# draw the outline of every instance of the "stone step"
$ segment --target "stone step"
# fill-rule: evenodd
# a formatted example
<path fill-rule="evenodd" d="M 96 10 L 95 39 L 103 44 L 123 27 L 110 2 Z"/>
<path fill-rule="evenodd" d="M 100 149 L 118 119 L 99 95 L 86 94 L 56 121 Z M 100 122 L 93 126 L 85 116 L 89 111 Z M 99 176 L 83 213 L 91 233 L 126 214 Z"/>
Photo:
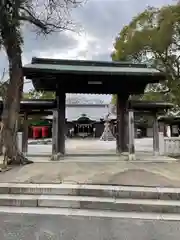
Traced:
<path fill-rule="evenodd" d="M 63 208 L 91 210 L 102 210 L 120 212 L 136 212 L 159 213 L 163 213 L 180 214 L 180 201 L 170 200 L 158 200 L 136 199 L 122 199 L 108 198 L 80 196 L 53 195 L 30 195 L 8 194 L 0 194 L 0 206 L 29 207 L 34 207 L 57 208 Z"/>
<path fill-rule="evenodd" d="M 51 216 L 53 215 L 58 216 L 66 216 L 66 218 L 71 217 L 83 217 L 87 217 L 91 219 L 91 221 L 93 217 L 101 219 L 109 219 L 113 220 L 118 219 L 125 219 L 130 220 L 134 219 L 149 220 L 153 220 L 158 221 L 156 220 L 169 221 L 180 221 L 180 214 L 159 213 L 127 212 L 104 211 L 102 210 L 92 210 L 86 209 L 88 210 L 80 209 L 59 208 L 55 208 L 33 207 L 16 207 L 0 206 L 0 214 L 16 215 L 18 218 L 17 214 L 22 215 L 30 215 L 31 217 L 35 215 L 40 216 L 38 215 Z"/>
<path fill-rule="evenodd" d="M 101 185 L 90 185 L 68 184 L 32 184 L 10 183 L 0 183 L 0 194 L 17 194 L 46 195 L 63 195 L 76 196 L 103 197 L 120 198 L 143 199 L 151 199 L 172 200 L 180 200 L 180 188 L 171 188 L 149 187 L 123 186 Z"/>

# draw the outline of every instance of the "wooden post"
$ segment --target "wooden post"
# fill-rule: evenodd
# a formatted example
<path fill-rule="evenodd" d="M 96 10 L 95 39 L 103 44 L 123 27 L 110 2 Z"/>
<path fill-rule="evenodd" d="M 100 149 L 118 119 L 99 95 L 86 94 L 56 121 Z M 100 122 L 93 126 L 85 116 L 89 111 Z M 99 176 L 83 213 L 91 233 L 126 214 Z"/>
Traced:
<path fill-rule="evenodd" d="M 128 116 L 128 120 L 129 136 L 129 158 L 130 162 L 131 160 L 135 160 L 135 151 L 134 136 L 134 114 L 133 110 L 129 110 Z"/>
<path fill-rule="evenodd" d="M 124 97 L 123 97 L 118 94 L 117 97 L 117 130 L 116 139 L 117 153 L 128 152 L 128 145 L 127 147 L 128 141 L 128 137 L 127 130 L 128 126 L 127 121 L 127 104 L 128 96 Z"/>
<path fill-rule="evenodd" d="M 157 113 L 154 113 L 153 118 L 154 116 L 153 125 L 153 151 L 154 155 L 159 155 L 159 128 L 158 124 Z"/>
<path fill-rule="evenodd" d="M 23 128 L 22 143 L 22 152 L 25 154 L 27 154 L 28 150 L 28 115 L 25 111 L 23 121 Z"/>
<path fill-rule="evenodd" d="M 66 101 L 65 92 L 59 90 L 59 92 L 57 89 L 56 98 L 57 104 L 57 108 L 54 112 L 53 131 L 53 137 L 52 135 L 53 141 L 53 150 L 52 148 L 53 154 L 53 160 L 59 160 L 60 157 L 64 156 L 65 152 L 65 105 Z"/>
<path fill-rule="evenodd" d="M 55 155 L 56 153 L 56 127 L 57 123 L 56 125 L 57 119 L 57 110 L 53 110 L 53 114 L 52 129 L 52 155 Z"/>
<path fill-rule="evenodd" d="M 159 127 L 159 132 L 163 132 L 164 135 L 164 133 L 165 126 L 164 122 L 162 122 L 158 121 Z"/>

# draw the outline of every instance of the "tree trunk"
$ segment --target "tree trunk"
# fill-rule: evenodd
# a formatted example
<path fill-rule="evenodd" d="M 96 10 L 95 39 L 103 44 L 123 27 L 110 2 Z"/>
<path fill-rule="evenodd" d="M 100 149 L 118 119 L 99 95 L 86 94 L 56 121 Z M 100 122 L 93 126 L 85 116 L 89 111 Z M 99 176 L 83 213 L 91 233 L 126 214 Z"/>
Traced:
<path fill-rule="evenodd" d="M 3 125 L 1 121 L 0 124 L 0 156 L 4 155 L 3 154 L 3 135 L 2 137 L 3 129 Z"/>
<path fill-rule="evenodd" d="M 2 100 L 4 100 L 6 95 L 8 85 L 7 80 L 5 83 L 1 84 L 0 90 L 0 94 L 2 98 Z M 0 156 L 4 155 L 3 154 L 3 135 L 2 137 L 3 129 L 3 124 L 1 120 L 0 121 Z M 2 115 L 1 118 L 2 120 Z"/>
<path fill-rule="evenodd" d="M 17 134 L 16 124 L 18 120 L 18 117 L 20 109 L 20 103 L 23 90 L 23 74 L 21 54 L 21 49 L 19 37 L 16 28 L 10 28 L 9 31 L 3 32 L 2 37 L 3 35 L 3 40 L 5 48 L 9 63 L 9 83 L 7 88 L 6 95 L 4 102 L 2 117 L 2 122 L 3 126 L 2 133 L 3 140 L 3 144 L 4 164 L 24 164 L 32 162 L 27 160 L 24 156 L 18 149 L 16 140 Z"/>

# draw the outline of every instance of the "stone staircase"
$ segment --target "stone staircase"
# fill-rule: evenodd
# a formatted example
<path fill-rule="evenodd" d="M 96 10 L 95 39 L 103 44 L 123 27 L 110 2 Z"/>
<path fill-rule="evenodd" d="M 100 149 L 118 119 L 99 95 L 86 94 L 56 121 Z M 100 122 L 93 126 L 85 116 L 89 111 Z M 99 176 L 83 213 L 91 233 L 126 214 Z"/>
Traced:
<path fill-rule="evenodd" d="M 98 214 L 100 211 L 105 213 L 109 212 L 128 213 L 147 213 L 170 214 L 180 214 L 180 188 L 168 188 L 142 187 L 120 186 L 96 185 L 85 185 L 63 184 L 26 184 L 0 183 L 0 210 L 3 211 L 3 207 L 10 207 L 9 210 L 11 213 L 11 207 L 20 208 L 54 209 L 64 209 L 85 210 L 94 211 Z"/>

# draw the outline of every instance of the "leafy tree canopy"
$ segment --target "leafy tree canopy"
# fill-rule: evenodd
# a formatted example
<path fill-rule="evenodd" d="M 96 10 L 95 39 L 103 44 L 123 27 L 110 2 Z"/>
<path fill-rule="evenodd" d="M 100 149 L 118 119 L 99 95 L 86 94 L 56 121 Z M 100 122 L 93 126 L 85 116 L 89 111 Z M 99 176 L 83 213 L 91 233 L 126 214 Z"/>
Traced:
<path fill-rule="evenodd" d="M 115 61 L 120 61 L 145 62 L 149 65 L 165 73 L 168 80 L 164 83 L 149 86 L 145 95 L 140 97 L 143 99 L 168 100 L 180 106 L 180 58 L 180 7 L 179 3 L 174 5 L 170 5 L 159 8 L 148 7 L 145 11 L 133 18 L 129 25 L 125 26 L 116 38 L 114 46 L 114 51 L 111 58 Z"/>

